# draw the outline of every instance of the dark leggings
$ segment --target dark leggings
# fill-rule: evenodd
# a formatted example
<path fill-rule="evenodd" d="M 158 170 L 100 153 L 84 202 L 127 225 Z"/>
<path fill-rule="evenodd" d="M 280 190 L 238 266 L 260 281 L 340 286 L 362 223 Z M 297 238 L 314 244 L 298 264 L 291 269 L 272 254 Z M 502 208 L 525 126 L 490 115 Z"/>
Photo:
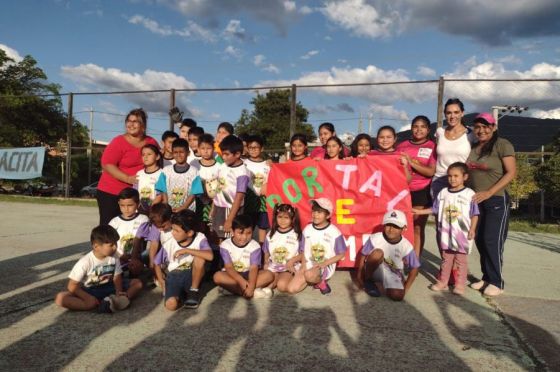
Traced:
<path fill-rule="evenodd" d="M 115 217 L 120 215 L 120 211 L 118 203 L 118 195 L 111 194 L 98 190 L 97 189 L 96 197 L 98 205 L 99 211 L 100 221 L 100 225 L 107 225 Z"/>
<path fill-rule="evenodd" d="M 495 286 L 501 289 L 504 289 L 504 281 L 502 276 L 503 258 L 503 251 L 508 231 L 509 215 L 509 195 L 503 196 L 493 196 L 479 204 L 480 214 L 478 224 L 477 235 L 475 241 L 480 254 L 480 262 L 483 275 L 482 280 Z"/>

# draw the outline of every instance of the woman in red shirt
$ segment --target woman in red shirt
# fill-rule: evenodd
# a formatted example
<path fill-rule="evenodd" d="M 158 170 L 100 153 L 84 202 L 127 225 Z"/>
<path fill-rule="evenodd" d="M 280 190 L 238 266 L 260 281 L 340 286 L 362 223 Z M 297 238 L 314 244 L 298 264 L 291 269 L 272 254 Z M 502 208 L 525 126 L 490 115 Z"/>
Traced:
<path fill-rule="evenodd" d="M 130 187 L 136 183 L 136 173 L 143 168 L 141 152 L 142 147 L 147 144 L 153 144 L 159 147 L 157 141 L 153 138 L 146 135 L 147 117 L 146 113 L 141 107 L 130 111 L 126 117 L 125 121 L 126 133 L 118 136 L 113 139 L 105 149 L 101 158 L 102 174 L 98 185 L 97 196 L 100 218 L 100 224 L 108 224 L 110 220 L 120 214 L 118 202 L 118 194 L 125 188 Z"/>

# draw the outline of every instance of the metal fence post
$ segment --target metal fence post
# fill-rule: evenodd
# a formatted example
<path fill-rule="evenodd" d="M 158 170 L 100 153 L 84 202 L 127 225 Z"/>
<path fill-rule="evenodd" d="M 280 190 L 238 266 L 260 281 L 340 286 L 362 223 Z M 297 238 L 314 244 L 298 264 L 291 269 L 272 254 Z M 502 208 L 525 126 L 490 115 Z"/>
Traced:
<path fill-rule="evenodd" d="M 67 142 L 66 163 L 65 192 L 65 196 L 67 199 L 70 195 L 71 168 L 71 155 L 72 139 L 73 117 L 73 93 L 69 93 L 68 98 L 68 109 L 67 132 Z"/>
<path fill-rule="evenodd" d="M 176 103 L 176 93 L 175 89 L 171 89 L 170 92 L 170 104 L 169 108 L 171 109 L 171 108 L 175 107 Z M 169 130 L 172 131 L 174 130 L 174 123 L 172 119 L 170 117 L 169 122 Z"/>
<path fill-rule="evenodd" d="M 443 106 L 444 84 L 444 77 L 440 75 L 438 86 L 438 98 L 437 119 L 437 127 L 442 127 L 443 125 Z"/>
<path fill-rule="evenodd" d="M 291 90 L 290 121 L 290 139 L 295 134 L 296 126 L 296 115 L 297 101 L 296 88 L 296 84 L 292 84 Z"/>

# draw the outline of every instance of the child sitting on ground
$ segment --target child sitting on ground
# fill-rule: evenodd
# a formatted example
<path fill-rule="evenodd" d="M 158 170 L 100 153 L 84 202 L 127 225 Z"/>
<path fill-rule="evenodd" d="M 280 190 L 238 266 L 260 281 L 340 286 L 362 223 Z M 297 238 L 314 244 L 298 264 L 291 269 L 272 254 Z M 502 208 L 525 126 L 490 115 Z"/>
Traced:
<path fill-rule="evenodd" d="M 246 215 L 239 215 L 234 218 L 232 224 L 233 234 L 231 238 L 223 241 L 220 245 L 220 253 L 224 263 L 224 269 L 215 273 L 213 278 L 216 285 L 231 293 L 242 296 L 246 299 L 272 297 L 272 292 L 269 288 L 265 288 L 274 280 L 273 274 L 267 270 L 258 270 L 261 264 L 262 252 L 259 243 L 252 239 L 253 229 L 251 218 Z"/>
<path fill-rule="evenodd" d="M 330 293 L 331 289 L 327 282 L 334 274 L 336 269 L 336 263 L 344 258 L 347 247 L 343 237 L 339 229 L 330 222 L 333 206 L 330 200 L 325 198 L 319 198 L 310 201 L 312 205 L 311 222 L 303 231 L 305 243 L 304 253 L 306 266 L 304 277 L 305 281 L 301 283 L 298 292 L 304 289 L 307 284 L 314 285 L 314 288 L 320 290 L 321 294 L 326 295 Z"/>
<path fill-rule="evenodd" d="M 402 235 L 407 225 L 405 214 L 401 211 L 394 210 L 386 213 L 383 218 L 383 231 L 371 235 L 363 247 L 360 256 L 356 259 L 358 264 L 357 269 L 357 280 L 360 288 L 364 288 L 367 294 L 373 297 L 378 297 L 383 293 L 392 300 L 401 301 L 417 276 L 420 263 L 411 243 Z M 411 270 L 406 279 L 403 270 L 405 265 Z"/>
<path fill-rule="evenodd" d="M 199 287 L 205 272 L 204 266 L 206 261 L 212 261 L 213 253 L 204 234 L 196 231 L 198 225 L 194 211 L 184 210 L 171 216 L 172 238 L 163 243 L 161 249 L 155 257 L 154 264 L 160 266 L 167 262 L 167 274 L 165 278 L 165 306 L 168 310 L 175 311 L 183 304 L 187 308 L 197 308 L 200 302 Z"/>
<path fill-rule="evenodd" d="M 130 301 L 142 288 L 141 280 L 133 279 L 128 283 L 122 279 L 122 272 L 119 260 L 115 255 L 119 238 L 117 231 L 109 225 L 101 225 L 94 228 L 91 233 L 90 240 L 93 249 L 80 259 L 74 266 L 69 275 L 68 290 L 58 293 L 55 299 L 56 305 L 72 310 L 91 310 L 97 308 L 98 312 L 109 313 L 124 309 L 129 306 Z"/>
<path fill-rule="evenodd" d="M 139 204 L 139 194 L 137 190 L 129 187 L 122 190 L 118 196 L 118 203 L 121 214 L 110 221 L 109 225 L 113 227 L 118 233 L 120 238 L 118 242 L 116 255 L 120 258 L 120 262 L 122 269 L 128 268 L 130 276 L 135 277 L 139 275 L 138 265 L 132 270 L 128 266 L 133 248 L 133 242 L 139 227 L 144 223 L 148 222 L 149 218 L 145 215 L 138 213 L 137 209 Z"/>
<path fill-rule="evenodd" d="M 458 270 L 453 293 L 460 295 L 464 294 L 468 271 L 468 263 L 467 256 L 471 251 L 475 235 L 479 212 L 478 205 L 473 199 L 475 192 L 464 185 L 468 177 L 468 168 L 466 164 L 461 162 L 457 162 L 450 165 L 447 170 L 449 187 L 443 189 L 437 196 L 432 208 L 420 209 L 413 209 L 413 214 L 437 214 L 437 239 L 442 258 L 439 280 L 430 287 L 433 291 L 440 291 L 447 290 L 451 273 L 454 267 Z"/>

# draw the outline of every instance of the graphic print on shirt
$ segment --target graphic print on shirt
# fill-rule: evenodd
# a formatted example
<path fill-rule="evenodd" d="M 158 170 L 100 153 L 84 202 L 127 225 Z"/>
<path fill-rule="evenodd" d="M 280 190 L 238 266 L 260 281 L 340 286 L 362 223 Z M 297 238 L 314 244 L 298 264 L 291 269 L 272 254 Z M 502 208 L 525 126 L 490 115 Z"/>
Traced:
<path fill-rule="evenodd" d="M 130 254 L 133 248 L 133 243 L 134 235 L 131 233 L 130 233 L 123 235 L 120 239 L 120 243 L 122 247 L 124 255 L 125 254 Z"/>
<path fill-rule="evenodd" d="M 89 277 L 87 283 L 85 283 L 85 286 L 90 287 L 100 286 L 108 283 L 112 281 L 115 269 L 115 265 L 105 264 L 96 266 L 93 270 L 92 273 Z"/>
<path fill-rule="evenodd" d="M 287 257 L 289 252 L 287 248 L 283 246 L 275 247 L 272 253 L 272 257 L 273 263 L 278 264 L 285 265 L 287 262 Z"/>
<path fill-rule="evenodd" d="M 313 262 L 320 263 L 324 261 L 325 259 L 325 248 L 322 244 L 318 243 L 317 244 L 313 244 L 311 247 L 311 251 L 312 255 L 311 258 Z"/>

